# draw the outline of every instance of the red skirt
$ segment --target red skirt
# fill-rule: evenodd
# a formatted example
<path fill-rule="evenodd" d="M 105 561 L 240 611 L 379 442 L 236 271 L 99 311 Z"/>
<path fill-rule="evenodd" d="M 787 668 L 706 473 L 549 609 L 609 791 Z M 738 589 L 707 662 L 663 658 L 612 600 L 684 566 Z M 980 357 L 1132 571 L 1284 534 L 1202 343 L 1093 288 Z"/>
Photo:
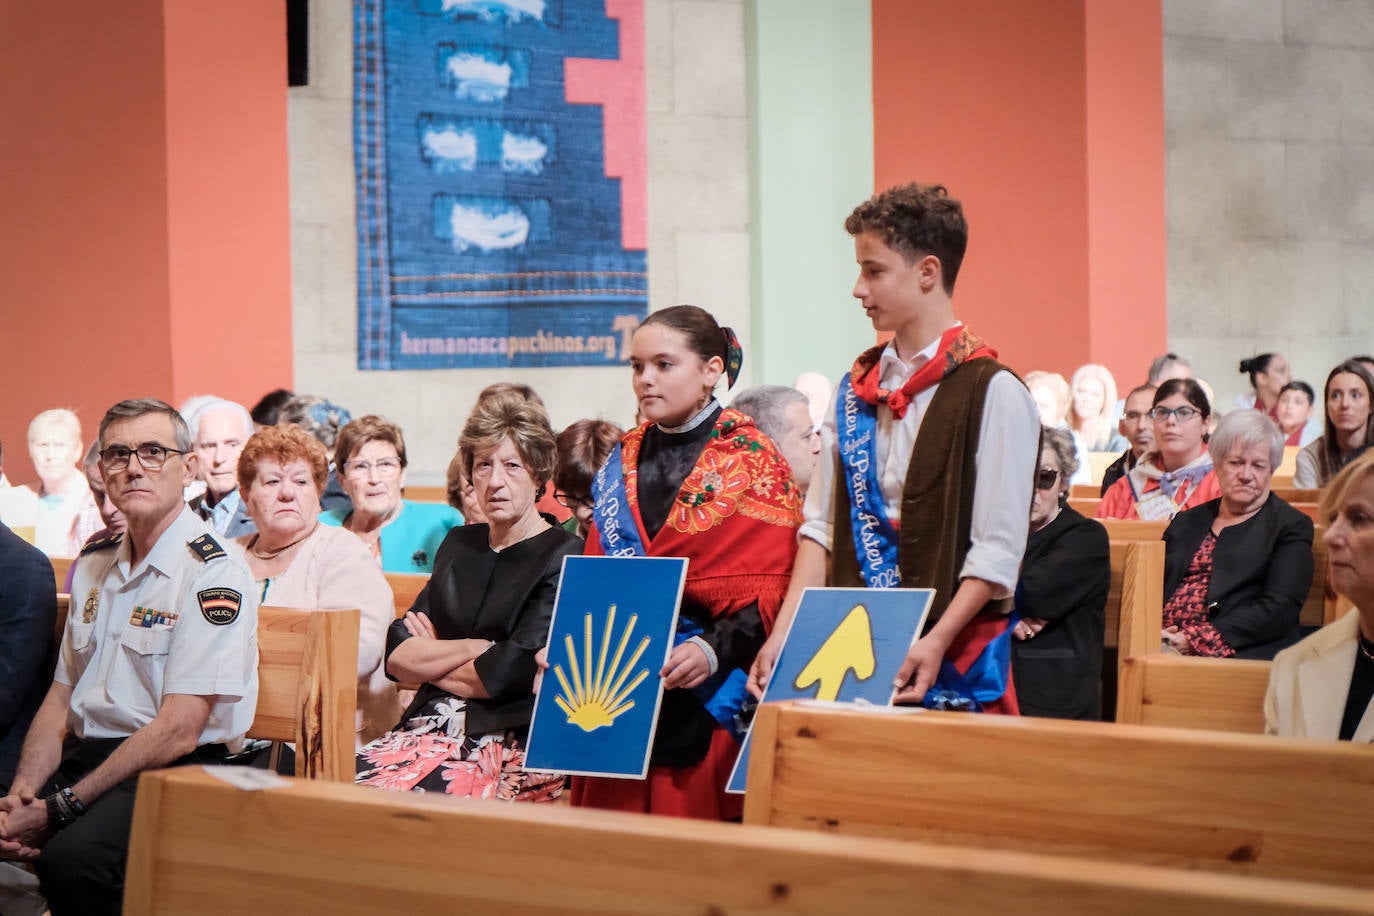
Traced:
<path fill-rule="evenodd" d="M 717 727 L 713 732 L 709 749 L 701 762 L 687 768 L 651 767 L 645 780 L 597 777 L 574 777 L 572 781 L 572 802 L 574 806 L 712 820 L 727 820 L 742 817 L 743 796 L 724 792 L 741 745 L 723 728 Z"/>

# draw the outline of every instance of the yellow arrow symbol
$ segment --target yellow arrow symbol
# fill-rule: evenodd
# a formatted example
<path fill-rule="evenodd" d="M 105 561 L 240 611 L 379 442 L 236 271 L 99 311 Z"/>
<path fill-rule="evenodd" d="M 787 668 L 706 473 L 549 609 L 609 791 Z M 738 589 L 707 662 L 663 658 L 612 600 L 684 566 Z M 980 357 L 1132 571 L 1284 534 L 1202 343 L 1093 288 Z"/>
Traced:
<path fill-rule="evenodd" d="M 876 662 L 872 641 L 871 623 L 865 608 L 862 604 L 855 606 L 804 667 L 794 682 L 794 686 L 801 691 L 819 682 L 816 699 L 836 701 L 847 672 L 853 670 L 858 681 L 866 680 L 874 674 Z"/>

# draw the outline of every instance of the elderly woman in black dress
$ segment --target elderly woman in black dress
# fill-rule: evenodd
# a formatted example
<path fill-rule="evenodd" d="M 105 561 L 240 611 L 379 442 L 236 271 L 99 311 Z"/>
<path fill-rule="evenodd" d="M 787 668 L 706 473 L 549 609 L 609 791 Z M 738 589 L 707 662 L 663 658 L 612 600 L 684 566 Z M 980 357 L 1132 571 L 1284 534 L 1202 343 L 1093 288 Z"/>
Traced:
<path fill-rule="evenodd" d="M 1044 427 L 1031 519 L 1031 529 L 1015 598 L 1016 611 L 1023 617 L 1014 630 L 1012 649 L 1013 680 L 1022 715 L 1077 719 L 1099 719 L 1101 710 L 1100 681 L 1104 636 L 1104 618 L 1110 580 L 1109 540 L 1103 525 L 1078 513 L 1066 504 L 1071 478 L 1078 468 L 1072 436 L 1066 429 Z"/>
<path fill-rule="evenodd" d="M 487 522 L 452 528 L 438 549 L 431 579 L 404 617 L 391 625 L 387 638 L 386 674 L 395 680 L 422 685 L 396 727 L 360 751 L 357 783 L 392 789 L 419 789 L 463 796 L 535 801 L 556 798 L 564 778 L 524 772 L 524 750 L 534 703 L 535 654 L 544 644 L 550 623 L 564 556 L 581 554 L 583 541 L 542 517 L 535 504 L 551 478 L 555 462 L 555 439 L 543 407 L 520 398 L 496 397 L 479 401 L 460 435 L 459 452 Z"/>

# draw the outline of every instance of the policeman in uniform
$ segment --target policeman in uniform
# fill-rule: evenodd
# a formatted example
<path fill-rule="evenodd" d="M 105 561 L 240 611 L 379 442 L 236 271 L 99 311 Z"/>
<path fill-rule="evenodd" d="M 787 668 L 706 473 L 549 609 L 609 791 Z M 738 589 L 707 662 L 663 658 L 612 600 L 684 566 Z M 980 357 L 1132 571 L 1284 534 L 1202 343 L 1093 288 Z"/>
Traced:
<path fill-rule="evenodd" d="M 221 762 L 240 748 L 254 715 L 257 696 L 256 596 L 249 570 L 235 546 L 220 542 L 209 526 L 182 503 L 183 487 L 194 478 L 195 462 L 189 430 L 178 412 L 163 402 L 149 399 L 119 402 L 106 413 L 100 428 L 101 459 L 108 495 L 129 521 L 125 535 L 88 545 L 77 562 L 69 612 L 54 681 L 30 729 L 10 794 L 0 801 L 0 856 L 33 860 L 53 915 L 119 913 L 137 778 L 141 771 L 182 764 Z"/>

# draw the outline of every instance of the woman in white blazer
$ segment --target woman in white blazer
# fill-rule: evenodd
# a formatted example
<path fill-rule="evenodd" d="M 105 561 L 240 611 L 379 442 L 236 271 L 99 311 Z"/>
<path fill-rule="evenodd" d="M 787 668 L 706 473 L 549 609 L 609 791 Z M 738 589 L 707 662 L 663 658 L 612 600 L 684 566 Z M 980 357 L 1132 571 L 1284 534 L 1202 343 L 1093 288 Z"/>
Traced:
<path fill-rule="evenodd" d="M 1326 527 L 1324 537 L 1330 564 L 1330 580 L 1336 591 L 1352 600 L 1356 609 L 1281 653 L 1274 658 L 1265 705 L 1266 731 L 1280 736 L 1374 743 L 1374 615 L 1374 452 L 1369 452 L 1347 465 L 1331 483 L 1322 501 L 1321 514 Z"/>

